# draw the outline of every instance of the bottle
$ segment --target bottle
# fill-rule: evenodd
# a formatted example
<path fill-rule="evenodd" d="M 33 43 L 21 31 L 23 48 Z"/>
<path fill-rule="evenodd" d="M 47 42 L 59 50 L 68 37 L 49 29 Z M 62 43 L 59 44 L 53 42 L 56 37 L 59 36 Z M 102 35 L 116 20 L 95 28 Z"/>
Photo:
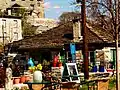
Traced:
<path fill-rule="evenodd" d="M 33 67 L 34 65 L 32 58 L 31 57 L 28 61 L 28 67 Z"/>

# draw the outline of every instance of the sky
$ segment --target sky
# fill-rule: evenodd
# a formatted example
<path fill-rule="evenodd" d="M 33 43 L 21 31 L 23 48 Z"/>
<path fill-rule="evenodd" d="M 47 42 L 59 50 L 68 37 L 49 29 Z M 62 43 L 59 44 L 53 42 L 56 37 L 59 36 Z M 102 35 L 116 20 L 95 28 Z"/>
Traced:
<path fill-rule="evenodd" d="M 60 15 L 64 12 L 74 11 L 74 5 L 71 5 L 71 3 L 75 0 L 44 0 L 45 13 L 45 17 L 48 18 L 58 19 Z"/>

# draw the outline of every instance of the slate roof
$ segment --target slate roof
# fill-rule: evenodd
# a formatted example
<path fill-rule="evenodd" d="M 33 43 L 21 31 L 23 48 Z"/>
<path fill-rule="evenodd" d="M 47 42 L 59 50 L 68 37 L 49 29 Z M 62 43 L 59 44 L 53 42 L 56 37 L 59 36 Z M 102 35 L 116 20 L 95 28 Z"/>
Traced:
<path fill-rule="evenodd" d="M 73 42 L 73 22 L 68 22 L 68 23 L 60 25 L 57 27 L 51 29 L 42 33 L 43 34 L 39 34 L 25 39 L 19 41 L 15 41 L 13 44 L 13 46 L 19 47 L 19 49 L 34 48 L 62 48 L 64 44 L 68 44 L 72 42 Z M 88 34 L 88 43 L 103 43 L 107 41 L 109 41 L 109 39 L 104 39 L 107 37 L 103 37 L 102 36 L 102 32 L 101 35 L 96 32 L 95 31 L 95 30 L 88 25 L 85 26 L 87 26 Z M 82 40 L 78 43 L 82 43 L 83 42 Z M 104 34 L 105 32 L 103 34 L 103 36 L 106 35 Z"/>

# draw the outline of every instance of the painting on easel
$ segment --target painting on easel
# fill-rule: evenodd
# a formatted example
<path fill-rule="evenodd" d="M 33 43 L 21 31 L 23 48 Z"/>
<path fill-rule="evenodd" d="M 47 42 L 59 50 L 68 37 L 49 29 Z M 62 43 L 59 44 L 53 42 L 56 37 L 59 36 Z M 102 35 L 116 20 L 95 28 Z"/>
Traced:
<path fill-rule="evenodd" d="M 62 71 L 68 74 L 65 75 L 63 72 L 63 76 L 66 75 L 64 76 L 69 76 L 71 77 L 67 78 L 70 82 L 80 82 L 80 77 L 78 77 L 78 72 L 76 63 L 66 63 L 66 65 L 64 69 L 66 71 Z"/>

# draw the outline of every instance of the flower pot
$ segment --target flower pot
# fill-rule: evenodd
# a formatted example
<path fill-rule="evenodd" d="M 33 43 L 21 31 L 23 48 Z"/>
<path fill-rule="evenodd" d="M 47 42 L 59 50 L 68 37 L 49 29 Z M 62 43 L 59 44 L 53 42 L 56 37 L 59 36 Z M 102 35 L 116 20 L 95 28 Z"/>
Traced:
<path fill-rule="evenodd" d="M 22 83 L 24 83 L 26 81 L 26 77 L 25 76 L 21 76 L 20 81 Z"/>
<path fill-rule="evenodd" d="M 40 71 L 35 71 L 33 74 L 33 81 L 36 82 L 42 82 L 42 72 Z"/>
<path fill-rule="evenodd" d="M 19 84 L 20 82 L 20 78 L 18 77 L 19 78 L 15 78 L 14 81 L 15 84 Z"/>
<path fill-rule="evenodd" d="M 25 82 L 26 82 L 30 81 L 30 76 L 25 76 Z"/>
<path fill-rule="evenodd" d="M 61 67 L 62 65 L 62 63 L 60 63 L 59 62 L 58 67 Z"/>
<path fill-rule="evenodd" d="M 57 63 L 53 63 L 53 67 L 56 67 L 57 65 Z"/>

